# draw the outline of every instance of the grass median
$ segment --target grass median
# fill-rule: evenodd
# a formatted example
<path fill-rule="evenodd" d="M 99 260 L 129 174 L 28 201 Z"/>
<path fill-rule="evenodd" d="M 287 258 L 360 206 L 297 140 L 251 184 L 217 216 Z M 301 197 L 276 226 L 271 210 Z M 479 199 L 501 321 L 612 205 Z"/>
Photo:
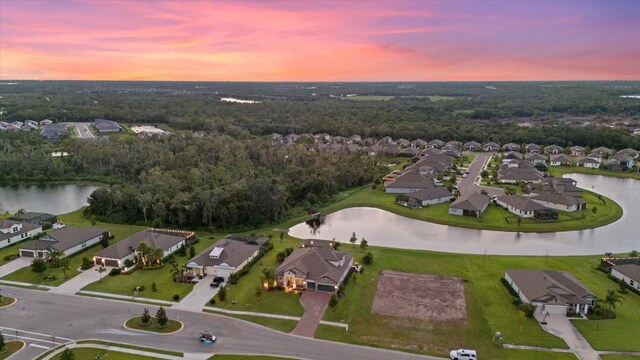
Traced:
<path fill-rule="evenodd" d="M 169 319 L 166 325 L 162 327 L 159 326 L 155 318 L 151 318 L 148 324 L 143 324 L 141 321 L 142 316 L 138 316 L 128 320 L 125 324 L 127 328 L 132 329 L 162 334 L 168 334 L 180 331 L 183 325 L 180 321 L 174 320 Z"/>

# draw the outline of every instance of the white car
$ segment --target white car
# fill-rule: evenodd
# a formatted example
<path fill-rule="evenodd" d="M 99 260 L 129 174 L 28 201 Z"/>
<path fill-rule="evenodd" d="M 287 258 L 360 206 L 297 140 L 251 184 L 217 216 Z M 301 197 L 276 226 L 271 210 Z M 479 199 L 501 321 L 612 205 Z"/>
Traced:
<path fill-rule="evenodd" d="M 458 350 L 452 350 L 450 353 L 450 359 L 455 360 L 464 360 L 477 359 L 475 350 L 464 349 L 460 349 Z"/>

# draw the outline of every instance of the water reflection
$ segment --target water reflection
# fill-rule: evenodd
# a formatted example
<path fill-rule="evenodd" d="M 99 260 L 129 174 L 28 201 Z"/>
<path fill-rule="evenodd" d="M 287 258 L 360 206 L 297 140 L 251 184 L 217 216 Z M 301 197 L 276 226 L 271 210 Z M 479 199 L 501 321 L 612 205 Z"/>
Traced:
<path fill-rule="evenodd" d="M 87 200 L 88 196 L 98 187 L 72 184 L 45 184 L 43 185 L 14 185 L 0 186 L 0 211 L 4 211 L 15 212 L 21 209 L 25 209 L 26 211 L 50 213 L 56 215 L 62 214 L 74 211 L 84 206 L 88 205 Z"/>
<path fill-rule="evenodd" d="M 288 234 L 301 238 L 316 237 L 346 242 L 353 231 L 360 237 L 365 237 L 371 245 L 402 248 L 440 251 L 460 253 L 522 255 L 575 255 L 602 254 L 606 252 L 627 252 L 634 249 L 640 249 L 640 206 L 640 181 L 599 176 L 571 174 L 580 187 L 597 191 L 615 200 L 623 207 L 624 213 L 622 218 L 615 223 L 595 229 L 554 233 L 519 233 L 468 229 L 431 223 L 407 218 L 382 210 L 371 208 L 354 208 L 346 209 L 327 215 L 323 222 L 301 223 L 291 228 Z"/>

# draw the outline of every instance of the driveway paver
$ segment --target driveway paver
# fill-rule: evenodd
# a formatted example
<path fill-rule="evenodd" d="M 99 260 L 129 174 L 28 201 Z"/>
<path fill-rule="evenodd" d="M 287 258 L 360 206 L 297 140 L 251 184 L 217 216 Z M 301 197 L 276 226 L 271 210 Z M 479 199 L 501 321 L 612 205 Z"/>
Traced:
<path fill-rule="evenodd" d="M 196 311 L 201 311 L 211 298 L 217 294 L 219 288 L 212 288 L 210 285 L 215 275 L 208 275 L 200 280 L 194 286 L 191 292 L 178 303 L 171 307 L 176 309 Z M 226 286 L 226 281 L 222 284 Z"/>
<path fill-rule="evenodd" d="M 321 292 L 309 291 L 305 291 L 302 295 L 299 300 L 305 311 L 303 315 L 294 329 L 291 333 L 297 335 L 308 337 L 314 337 L 316 329 L 322 318 L 327 308 L 330 297 L 330 294 Z"/>
<path fill-rule="evenodd" d="M 20 257 L 5 264 L 0 267 L 0 278 L 8 275 L 22 268 L 30 266 L 31 262 L 32 262 L 33 258 Z"/>

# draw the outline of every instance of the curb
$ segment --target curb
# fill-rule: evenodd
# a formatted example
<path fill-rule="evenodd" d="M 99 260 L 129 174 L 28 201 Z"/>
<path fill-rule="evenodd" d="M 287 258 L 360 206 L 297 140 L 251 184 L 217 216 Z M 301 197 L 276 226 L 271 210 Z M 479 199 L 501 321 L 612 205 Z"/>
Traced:
<path fill-rule="evenodd" d="M 16 304 L 18 300 L 16 298 L 9 296 L 4 296 L 2 297 L 12 298 L 13 300 L 12 302 L 6 305 L 0 307 L 0 310 L 10 307 Z"/>
<path fill-rule="evenodd" d="M 180 323 L 180 328 L 175 331 L 168 333 L 161 333 L 153 331 L 149 331 L 145 330 L 131 328 L 126 325 L 126 324 L 130 319 L 129 319 L 123 323 L 123 327 L 128 330 L 133 331 L 150 334 L 167 336 L 165 335 L 173 335 L 183 330 L 184 328 L 184 323 L 178 320 L 174 320 L 172 321 L 176 321 Z"/>

